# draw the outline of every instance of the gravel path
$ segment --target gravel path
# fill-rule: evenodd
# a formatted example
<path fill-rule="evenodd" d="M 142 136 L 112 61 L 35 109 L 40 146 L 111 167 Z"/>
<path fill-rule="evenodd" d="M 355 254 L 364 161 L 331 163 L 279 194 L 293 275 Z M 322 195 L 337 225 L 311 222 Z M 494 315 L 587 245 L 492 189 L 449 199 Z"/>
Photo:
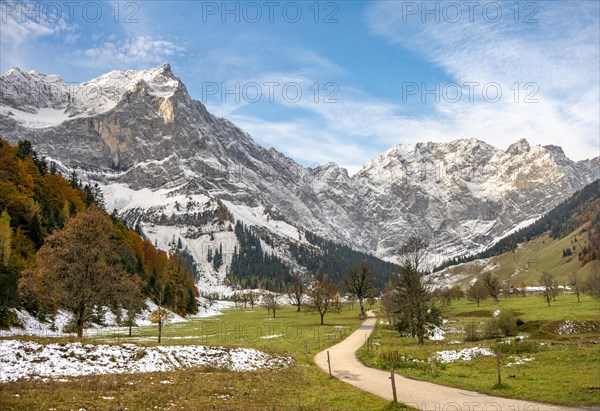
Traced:
<path fill-rule="evenodd" d="M 488 396 L 483 394 L 410 379 L 396 374 L 395 378 L 398 401 L 415 408 L 423 410 L 442 411 L 547 411 L 574 410 L 570 408 L 527 401 Z M 376 323 L 376 319 L 373 313 L 369 312 L 368 317 L 361 327 L 341 342 L 328 350 L 331 358 L 331 368 L 333 376 L 358 388 L 376 395 L 388 400 L 392 401 L 392 390 L 390 378 L 390 373 L 365 366 L 356 356 L 356 352 L 365 342 L 367 338 L 372 332 Z M 316 354 L 314 361 L 324 371 L 328 373 L 327 350 Z"/>

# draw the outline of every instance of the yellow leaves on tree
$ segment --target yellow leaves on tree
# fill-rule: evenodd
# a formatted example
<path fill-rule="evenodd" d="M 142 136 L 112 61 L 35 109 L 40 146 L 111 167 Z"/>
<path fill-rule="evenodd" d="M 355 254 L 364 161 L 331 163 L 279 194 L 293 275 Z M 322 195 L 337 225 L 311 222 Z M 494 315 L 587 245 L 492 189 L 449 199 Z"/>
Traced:
<path fill-rule="evenodd" d="M 124 270 L 120 257 L 111 238 L 115 232 L 111 221 L 101 210 L 93 208 L 80 212 L 70 219 L 63 230 L 56 231 L 47 237 L 37 256 L 37 267 L 32 270 L 26 270 L 20 282 L 20 289 L 36 296 L 44 303 L 66 309 L 73 314 L 74 326 L 79 336 L 82 336 L 84 325 L 91 319 L 95 306 L 111 306 L 124 304 L 131 295 L 139 295 L 140 282 Z"/>

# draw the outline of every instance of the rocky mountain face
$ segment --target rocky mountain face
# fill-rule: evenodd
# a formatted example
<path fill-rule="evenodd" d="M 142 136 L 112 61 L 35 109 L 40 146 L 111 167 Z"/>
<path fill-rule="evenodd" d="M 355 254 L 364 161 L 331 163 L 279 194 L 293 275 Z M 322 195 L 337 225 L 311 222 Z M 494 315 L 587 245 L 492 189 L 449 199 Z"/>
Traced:
<path fill-rule="evenodd" d="M 198 218 L 204 211 L 215 210 L 217 197 L 239 219 L 250 225 L 264 228 L 289 241 L 303 241 L 302 231 L 306 229 L 324 237 L 389 259 L 403 239 L 414 233 L 428 240 L 434 256 L 438 259 L 479 250 L 519 226 L 551 209 L 554 205 L 599 176 L 600 158 L 578 162 L 570 161 L 557 146 L 532 147 L 522 139 L 504 151 L 475 139 L 396 146 L 369 162 L 353 177 L 333 163 L 314 168 L 305 168 L 272 148 L 266 149 L 256 144 L 248 134 L 227 120 L 210 114 L 200 102 L 193 100 L 167 64 L 147 71 L 114 71 L 85 83 L 68 85 L 59 77 L 12 69 L 0 77 L 0 134 L 9 141 L 30 139 L 38 153 L 54 160 L 66 170 L 77 169 L 89 179 L 98 181 L 104 188 L 108 209 L 116 208 L 133 225 L 140 224 L 146 234 L 165 247 L 177 237 L 183 239 L 201 265 L 207 248 L 219 240 L 234 248 L 235 240 L 225 227 Z M 278 252 L 286 254 L 283 246 Z"/>

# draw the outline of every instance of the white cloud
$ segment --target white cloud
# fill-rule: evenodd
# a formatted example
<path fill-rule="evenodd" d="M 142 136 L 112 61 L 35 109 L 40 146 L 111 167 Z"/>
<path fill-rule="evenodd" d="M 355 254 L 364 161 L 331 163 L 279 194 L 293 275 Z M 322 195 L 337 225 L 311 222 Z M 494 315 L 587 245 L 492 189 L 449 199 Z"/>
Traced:
<path fill-rule="evenodd" d="M 53 36 L 57 37 L 62 34 L 70 38 L 75 35 L 72 33 L 77 29 L 78 25 L 66 21 L 51 8 L 48 10 L 43 11 L 38 3 L 28 2 L 3 2 L 0 6 L 0 42 L 4 48 L 11 46 L 18 46 L 37 38 Z"/>
<path fill-rule="evenodd" d="M 480 98 L 472 104 L 465 99 L 453 104 L 443 100 L 435 106 L 435 112 L 420 119 L 406 119 L 405 128 L 420 136 L 428 132 L 441 138 L 474 136 L 504 148 L 519 137 L 527 138 L 533 143 L 562 145 L 569 156 L 579 159 L 598 154 L 600 74 L 598 2 L 538 2 L 537 23 L 515 23 L 513 15 L 507 13 L 509 3 L 500 3 L 504 8 L 504 19 L 493 24 L 481 17 L 473 23 L 463 18 L 458 23 L 434 22 L 430 15 L 428 22 L 422 23 L 421 16 L 407 16 L 394 2 L 379 2 L 370 9 L 367 16 L 371 30 L 397 46 L 420 54 L 445 70 L 456 83 L 475 82 L 482 84 L 493 82 L 500 84 L 505 97 L 499 103 L 487 103 Z M 527 82 L 536 83 L 538 103 L 528 104 L 521 102 L 530 90 L 522 90 Z M 509 88 L 517 82 L 520 86 L 520 103 L 513 102 L 513 91 Z"/>
<path fill-rule="evenodd" d="M 173 58 L 184 50 L 170 41 L 160 39 L 156 39 L 150 36 L 141 35 L 135 37 L 122 40 L 109 40 L 96 47 L 90 48 L 85 50 L 80 53 L 79 64 L 90 67 L 114 67 L 115 63 L 119 64 L 134 65 L 144 65 L 163 62 Z"/>

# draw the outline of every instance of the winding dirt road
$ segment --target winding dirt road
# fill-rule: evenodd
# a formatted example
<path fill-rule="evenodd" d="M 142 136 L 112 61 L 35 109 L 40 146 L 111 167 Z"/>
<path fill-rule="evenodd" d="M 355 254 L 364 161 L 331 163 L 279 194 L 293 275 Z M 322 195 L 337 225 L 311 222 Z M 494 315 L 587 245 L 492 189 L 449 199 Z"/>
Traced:
<path fill-rule="evenodd" d="M 397 397 L 399 402 L 421 410 L 434 411 L 546 411 L 573 410 L 573 408 L 490 396 L 478 393 L 410 379 L 395 374 Z M 368 317 L 361 327 L 341 342 L 329 349 L 331 368 L 333 376 L 358 388 L 391 401 L 393 397 L 390 377 L 390 373 L 365 366 L 356 356 L 356 352 L 364 343 L 373 330 L 377 319 L 369 312 Z M 328 373 L 327 350 L 317 354 L 314 359 L 316 365 Z"/>

